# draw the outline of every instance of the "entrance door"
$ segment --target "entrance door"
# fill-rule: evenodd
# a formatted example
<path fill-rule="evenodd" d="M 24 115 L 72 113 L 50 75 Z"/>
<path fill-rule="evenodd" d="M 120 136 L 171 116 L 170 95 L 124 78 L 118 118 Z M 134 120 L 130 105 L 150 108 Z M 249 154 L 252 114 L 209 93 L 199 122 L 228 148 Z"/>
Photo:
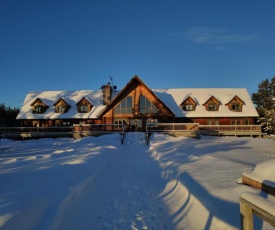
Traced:
<path fill-rule="evenodd" d="M 141 119 L 132 119 L 130 123 L 130 130 L 133 131 L 143 131 L 143 120 Z"/>

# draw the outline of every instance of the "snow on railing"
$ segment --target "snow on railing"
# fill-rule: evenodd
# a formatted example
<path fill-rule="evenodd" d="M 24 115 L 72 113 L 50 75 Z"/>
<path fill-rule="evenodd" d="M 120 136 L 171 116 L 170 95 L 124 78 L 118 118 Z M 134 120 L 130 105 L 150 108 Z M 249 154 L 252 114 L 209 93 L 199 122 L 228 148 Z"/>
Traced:
<path fill-rule="evenodd" d="M 252 230 L 254 229 L 253 218 L 253 214 L 257 215 L 259 217 L 271 225 L 275 227 L 275 203 L 272 202 L 256 194 L 248 192 L 246 192 L 241 195 L 240 200 L 240 207 L 241 225 L 241 229 L 244 230 Z"/>

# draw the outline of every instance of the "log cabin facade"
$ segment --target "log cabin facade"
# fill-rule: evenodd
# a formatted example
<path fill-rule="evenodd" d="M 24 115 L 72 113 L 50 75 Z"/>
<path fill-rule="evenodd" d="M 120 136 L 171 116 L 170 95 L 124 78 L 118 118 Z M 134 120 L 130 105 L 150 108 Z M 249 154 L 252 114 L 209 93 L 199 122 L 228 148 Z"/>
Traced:
<path fill-rule="evenodd" d="M 71 126 L 75 124 L 127 124 L 130 130 L 144 130 L 146 123 L 178 123 L 183 122 L 194 123 L 198 123 L 202 125 L 254 125 L 254 120 L 258 114 L 246 89 L 242 88 L 209 88 L 201 89 L 197 88 L 189 89 L 184 88 L 170 89 L 150 89 L 138 76 L 134 76 L 121 90 L 114 90 L 110 83 L 102 86 L 101 90 L 58 91 L 54 91 L 32 92 L 28 93 L 17 117 L 21 127 L 34 127 Z"/>

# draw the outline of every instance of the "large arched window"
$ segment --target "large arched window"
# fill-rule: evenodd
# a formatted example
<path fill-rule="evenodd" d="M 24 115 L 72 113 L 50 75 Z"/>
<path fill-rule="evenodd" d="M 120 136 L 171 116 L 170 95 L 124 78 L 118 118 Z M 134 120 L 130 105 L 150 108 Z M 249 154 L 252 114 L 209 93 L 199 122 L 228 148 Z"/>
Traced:
<path fill-rule="evenodd" d="M 145 97 L 144 96 L 140 96 L 140 111 L 138 111 L 142 114 L 149 113 L 157 113 L 158 111 L 158 110 L 154 104 L 149 100 Z"/>

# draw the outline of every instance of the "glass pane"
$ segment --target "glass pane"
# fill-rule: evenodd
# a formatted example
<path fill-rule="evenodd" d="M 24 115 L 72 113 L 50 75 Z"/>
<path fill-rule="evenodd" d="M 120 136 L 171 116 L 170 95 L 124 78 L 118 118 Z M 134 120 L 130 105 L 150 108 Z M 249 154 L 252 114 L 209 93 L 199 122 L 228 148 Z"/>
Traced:
<path fill-rule="evenodd" d="M 132 108 L 132 97 L 127 97 L 127 108 Z"/>
<path fill-rule="evenodd" d="M 126 100 L 124 98 L 121 102 L 121 106 L 120 104 L 121 108 L 126 108 Z"/>
<path fill-rule="evenodd" d="M 142 96 L 140 96 L 140 108 L 145 108 L 145 98 Z"/>

